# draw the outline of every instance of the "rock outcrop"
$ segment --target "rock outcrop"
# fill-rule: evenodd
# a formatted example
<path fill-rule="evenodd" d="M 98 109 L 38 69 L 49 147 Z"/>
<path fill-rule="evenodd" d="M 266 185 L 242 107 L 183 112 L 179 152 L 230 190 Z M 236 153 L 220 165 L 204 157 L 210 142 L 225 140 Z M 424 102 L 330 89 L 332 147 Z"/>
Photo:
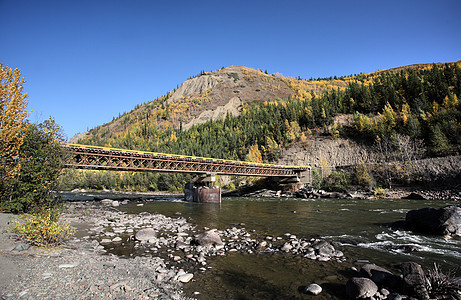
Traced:
<path fill-rule="evenodd" d="M 456 206 L 449 206 L 438 209 L 428 207 L 416 210 L 412 210 L 407 213 L 404 226 L 405 229 L 420 233 L 438 235 L 457 236 L 461 236 L 461 204 Z"/>

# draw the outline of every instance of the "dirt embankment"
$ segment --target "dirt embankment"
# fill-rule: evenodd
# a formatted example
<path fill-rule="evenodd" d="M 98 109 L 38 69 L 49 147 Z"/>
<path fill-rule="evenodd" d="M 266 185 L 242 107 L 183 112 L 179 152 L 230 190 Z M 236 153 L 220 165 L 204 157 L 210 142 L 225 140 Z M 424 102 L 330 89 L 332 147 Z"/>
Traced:
<path fill-rule="evenodd" d="M 282 152 L 282 157 L 278 163 L 289 165 L 308 165 L 316 167 L 328 166 L 343 167 L 353 166 L 358 164 L 381 163 L 380 155 L 374 151 L 371 145 L 360 144 L 350 139 L 325 137 L 317 137 L 304 144 L 297 143 L 290 146 Z M 420 159 L 412 162 L 412 167 L 410 176 L 417 182 L 426 183 L 445 181 L 451 184 L 461 177 L 461 155 L 453 155 L 451 156 Z"/>

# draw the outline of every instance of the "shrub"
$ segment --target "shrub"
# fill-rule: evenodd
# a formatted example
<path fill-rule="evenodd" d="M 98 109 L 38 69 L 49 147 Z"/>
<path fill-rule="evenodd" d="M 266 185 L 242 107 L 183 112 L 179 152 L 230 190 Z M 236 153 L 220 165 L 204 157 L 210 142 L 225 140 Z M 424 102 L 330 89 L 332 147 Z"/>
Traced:
<path fill-rule="evenodd" d="M 30 124 L 26 135 L 20 149 L 19 160 L 21 167 L 19 174 L 9 183 L 10 193 L 8 200 L 2 201 L 1 206 L 2 209 L 14 212 L 29 212 L 37 209 L 50 208 L 56 205 L 59 201 L 59 197 L 57 197 L 55 192 L 64 162 L 65 156 L 59 142 L 64 141 L 63 133 L 52 117 L 39 124 Z"/>
<path fill-rule="evenodd" d="M 368 187 L 373 187 L 375 184 L 374 180 L 366 164 L 357 164 L 355 168 L 355 175 L 357 183 L 360 186 L 370 188 Z"/>
<path fill-rule="evenodd" d="M 326 190 L 335 191 L 344 191 L 348 189 L 350 187 L 351 183 L 351 177 L 349 173 L 343 170 L 339 170 L 341 171 L 336 171 L 331 173 L 328 177 L 323 180 L 323 186 Z"/>
<path fill-rule="evenodd" d="M 382 197 L 386 196 L 387 192 L 387 189 L 384 189 L 380 187 L 376 187 L 374 190 L 374 196 L 381 197 Z"/>
<path fill-rule="evenodd" d="M 434 263 L 434 268 L 427 271 L 427 288 L 432 298 L 445 299 L 459 299 L 459 293 L 461 289 L 455 282 L 454 271 L 451 270 L 444 274 L 436 263 Z"/>
<path fill-rule="evenodd" d="M 61 244 L 70 236 L 74 233 L 74 229 L 69 224 L 65 223 L 59 222 L 59 213 L 57 209 L 44 209 L 44 210 L 31 214 L 25 214 L 18 217 L 13 220 L 13 231 L 19 235 L 23 239 L 27 241 L 32 245 L 41 247 L 56 246 Z"/>
<path fill-rule="evenodd" d="M 321 188 L 323 179 L 317 168 L 313 167 L 311 171 L 312 177 L 312 184 L 316 189 L 320 189 Z"/>

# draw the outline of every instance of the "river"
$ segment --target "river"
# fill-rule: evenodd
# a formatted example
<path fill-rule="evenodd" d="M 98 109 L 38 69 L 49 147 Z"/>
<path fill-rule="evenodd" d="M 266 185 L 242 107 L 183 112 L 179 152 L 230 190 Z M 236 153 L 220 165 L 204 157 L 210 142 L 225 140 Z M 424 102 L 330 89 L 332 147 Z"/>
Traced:
<path fill-rule="evenodd" d="M 461 266 L 461 239 L 446 240 L 440 237 L 413 234 L 409 232 L 392 230 L 385 224 L 404 219 L 407 211 L 430 206 L 437 208 L 457 203 L 453 201 L 408 200 L 398 199 L 363 200 L 345 199 L 318 199 L 314 200 L 270 198 L 223 198 L 221 204 L 196 203 L 184 202 L 178 197 L 163 197 L 157 196 L 140 207 L 135 200 L 119 208 L 128 213 L 139 213 L 144 211 L 163 214 L 170 217 L 176 217 L 180 214 L 198 227 L 225 229 L 230 228 L 238 224 L 261 235 L 280 236 L 289 233 L 307 239 L 318 237 L 331 242 L 349 258 L 343 263 L 313 261 L 290 254 L 279 253 L 271 254 L 253 254 L 231 253 L 225 256 L 213 258 L 208 261 L 209 270 L 194 276 L 195 281 L 185 285 L 185 291 L 188 296 L 193 296 L 195 292 L 200 292 L 199 299 L 299 299 L 310 298 L 300 292 L 302 287 L 314 282 L 322 285 L 324 291 L 318 299 L 339 299 L 344 297 L 344 283 L 354 274 L 349 270 L 353 266 L 359 268 L 362 261 L 369 261 L 391 270 L 395 271 L 398 263 L 406 261 L 415 261 L 430 269 L 435 262 L 445 271 Z M 64 198 L 85 200 L 85 197 L 92 198 L 94 194 L 79 194 L 71 196 L 64 194 Z M 124 195 L 117 198 L 129 198 Z"/>

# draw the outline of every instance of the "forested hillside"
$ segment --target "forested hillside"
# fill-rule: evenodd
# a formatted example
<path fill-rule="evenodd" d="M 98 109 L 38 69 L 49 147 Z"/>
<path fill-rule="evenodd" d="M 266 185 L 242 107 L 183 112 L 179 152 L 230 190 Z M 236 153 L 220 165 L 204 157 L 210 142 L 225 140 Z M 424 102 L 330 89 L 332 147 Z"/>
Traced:
<path fill-rule="evenodd" d="M 461 72 L 460 63 L 428 65 L 371 73 L 328 81 L 324 80 L 322 92 L 309 89 L 314 84 L 310 81 L 283 78 L 284 85 L 291 87 L 292 93 L 285 98 L 259 99 L 243 100 L 240 115 L 227 114 L 224 118 L 192 126 L 184 131 L 178 118 L 182 113 L 171 109 L 172 102 L 167 102 L 168 98 L 163 97 L 113 121 L 124 125 L 124 130 L 111 130 L 115 124 L 108 124 L 90 131 L 79 143 L 180 154 L 242 160 L 247 160 L 271 162 L 278 158 L 281 149 L 294 142 L 306 143 L 315 135 L 321 134 L 335 137 L 342 136 L 358 139 L 365 143 L 387 140 L 392 142 L 396 135 L 403 136 L 413 141 L 420 141 L 427 151 L 425 155 L 436 156 L 458 153 L 461 149 L 461 105 L 458 100 L 461 90 Z M 354 114 L 354 124 L 346 130 L 342 125 L 333 121 L 338 114 Z M 184 102 L 184 110 L 188 112 L 208 101 L 195 99 L 192 106 Z M 83 179 L 71 187 L 83 186 L 89 182 Z M 158 178 L 152 178 L 151 189 L 164 187 L 154 186 Z M 127 186 L 120 180 L 114 185 L 122 188 Z M 262 78 L 282 78 L 275 76 L 266 75 Z M 159 126 L 159 116 L 163 121 Z M 123 175 L 129 177 L 142 175 Z M 110 183 L 102 186 L 109 187 Z M 226 75 L 234 81 L 232 76 Z"/>

